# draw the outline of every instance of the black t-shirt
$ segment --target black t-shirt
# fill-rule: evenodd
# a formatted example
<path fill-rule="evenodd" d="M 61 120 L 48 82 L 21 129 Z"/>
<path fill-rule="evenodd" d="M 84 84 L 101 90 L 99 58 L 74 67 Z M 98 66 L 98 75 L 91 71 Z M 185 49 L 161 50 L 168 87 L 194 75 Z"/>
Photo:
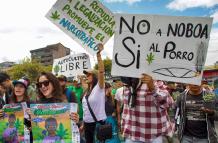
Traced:
<path fill-rule="evenodd" d="M 192 95 L 188 93 L 187 97 L 186 98 L 186 123 L 185 127 L 184 134 L 188 136 L 192 136 L 203 139 L 207 138 L 207 127 L 206 118 L 205 114 L 201 111 L 200 110 L 201 107 L 203 107 L 203 91 L 201 94 L 197 95 Z"/>

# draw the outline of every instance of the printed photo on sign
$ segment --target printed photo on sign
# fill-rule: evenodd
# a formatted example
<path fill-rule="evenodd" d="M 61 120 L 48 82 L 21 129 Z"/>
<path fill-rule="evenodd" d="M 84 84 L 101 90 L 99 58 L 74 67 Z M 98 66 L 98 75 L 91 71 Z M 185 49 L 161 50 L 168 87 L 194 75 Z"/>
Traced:
<path fill-rule="evenodd" d="M 67 143 L 71 142 L 73 143 L 77 143 L 74 138 L 77 136 L 73 135 L 77 133 L 73 132 L 72 133 L 71 122 L 71 121 L 69 117 L 70 111 L 70 104 L 58 103 L 59 104 L 53 103 L 55 104 L 31 104 L 31 112 L 33 113 L 31 117 L 32 121 L 32 127 L 33 137 L 34 143 L 58 143 L 56 142 L 63 143 Z M 75 108 L 77 108 L 76 105 Z"/>
<path fill-rule="evenodd" d="M 24 142 L 24 123 L 23 125 L 24 119 L 24 113 L 21 104 L 7 104 L 3 106 L 4 116 L 2 120 L 0 120 L 0 142 L 7 143 L 13 143 Z"/>
<path fill-rule="evenodd" d="M 80 53 L 82 54 L 78 54 L 66 56 L 61 58 L 57 59 L 54 60 L 53 65 L 52 71 L 54 75 L 65 75 L 67 77 L 77 77 L 75 76 L 83 74 L 83 70 L 87 70 L 91 69 L 91 65 L 89 55 L 88 55 L 84 53 Z"/>
<path fill-rule="evenodd" d="M 117 76 L 141 77 L 142 73 L 148 74 L 159 80 L 163 80 L 177 82 L 195 84 L 199 85 L 201 82 L 204 66 L 206 58 L 212 22 L 212 18 L 206 17 L 189 17 L 167 16 L 150 15 L 128 14 L 116 14 L 115 18 L 116 24 L 114 43 L 112 67 L 112 75 Z"/>
<path fill-rule="evenodd" d="M 109 38 L 113 36 L 115 27 L 115 22 L 113 14 L 104 6 L 97 0 L 87 0 L 83 1 L 79 0 L 58 0 L 51 9 L 46 15 L 47 18 L 69 36 L 77 42 L 91 54 L 94 55 L 97 53 L 98 49 L 97 45 L 100 43 L 105 44 L 109 39 Z"/>

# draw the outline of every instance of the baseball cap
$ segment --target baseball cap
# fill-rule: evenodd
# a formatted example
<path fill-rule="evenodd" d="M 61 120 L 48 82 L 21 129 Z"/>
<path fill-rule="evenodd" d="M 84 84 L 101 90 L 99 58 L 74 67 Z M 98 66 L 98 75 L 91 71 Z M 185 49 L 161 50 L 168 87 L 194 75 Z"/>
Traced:
<path fill-rule="evenodd" d="M 28 82 L 27 81 L 23 79 L 18 79 L 20 80 L 15 80 L 11 83 L 15 86 L 16 84 L 20 84 L 24 85 L 25 88 L 29 87 L 28 86 Z"/>

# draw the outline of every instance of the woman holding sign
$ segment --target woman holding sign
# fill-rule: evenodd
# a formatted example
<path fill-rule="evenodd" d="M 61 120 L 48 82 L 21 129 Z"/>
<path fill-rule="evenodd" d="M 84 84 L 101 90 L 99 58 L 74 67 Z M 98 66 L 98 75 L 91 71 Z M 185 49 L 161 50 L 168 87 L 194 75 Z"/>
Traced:
<path fill-rule="evenodd" d="M 65 97 L 62 93 L 62 90 L 59 82 L 57 78 L 51 73 L 42 72 L 38 79 L 37 80 L 37 84 L 38 94 L 38 103 L 67 103 L 67 102 L 66 95 Z M 79 117 L 77 113 L 72 113 L 69 117 L 77 123 L 78 123 L 79 119 Z M 75 101 L 74 101 L 75 103 L 77 102 Z"/>
<path fill-rule="evenodd" d="M 86 143 L 94 143 L 94 138 L 96 123 L 95 119 L 93 117 L 90 112 L 90 107 L 96 117 L 98 122 L 104 122 L 107 117 L 106 118 L 105 107 L 105 91 L 104 84 L 105 86 L 104 75 L 104 67 L 103 62 L 101 56 L 101 52 L 103 49 L 103 45 L 101 44 L 98 45 L 99 51 L 97 52 L 98 68 L 98 77 L 94 71 L 84 71 L 84 73 L 86 76 L 88 85 L 88 89 L 85 91 L 84 96 L 82 100 L 83 108 L 84 116 L 83 114 L 84 126 Z"/>
<path fill-rule="evenodd" d="M 31 102 L 30 101 L 29 97 L 27 93 L 28 83 L 27 81 L 23 79 L 18 79 L 20 80 L 14 80 L 12 83 L 14 87 L 12 92 L 12 96 L 10 97 L 9 104 L 18 103 L 22 103 L 23 109 L 23 110 L 27 110 L 27 107 L 29 107 Z M 31 142 L 32 142 L 32 133 L 30 132 L 31 126 L 30 117 L 26 112 L 26 115 L 24 117 L 24 122 L 25 128 L 28 130 L 25 130 L 27 135 L 28 134 L 29 134 L 27 138 L 24 139 L 27 140 Z M 7 134 L 10 134 L 10 132 L 6 134 L 5 133 L 5 137 Z M 0 111 L 1 113 L 2 111 L 2 110 Z M 14 130 L 10 131 L 13 132 L 13 131 Z"/>

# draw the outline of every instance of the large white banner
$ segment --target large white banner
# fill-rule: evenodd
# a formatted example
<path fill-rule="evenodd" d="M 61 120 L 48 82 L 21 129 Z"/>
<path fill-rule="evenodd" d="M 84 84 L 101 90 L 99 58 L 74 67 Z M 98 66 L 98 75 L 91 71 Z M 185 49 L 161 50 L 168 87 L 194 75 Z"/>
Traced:
<path fill-rule="evenodd" d="M 149 15 L 117 14 L 115 17 L 116 24 L 113 55 L 112 68 L 112 75 L 118 76 L 141 77 L 142 73 L 146 73 L 150 75 L 155 79 L 178 82 L 194 84 L 200 84 L 202 77 L 202 72 L 205 62 L 209 41 L 212 22 L 212 18 L 192 17 L 159 16 L 157 15 Z"/>
<path fill-rule="evenodd" d="M 91 54 L 93 55 L 93 54 L 97 53 L 98 49 L 97 44 L 101 43 L 105 44 L 114 33 L 115 26 L 115 22 L 113 14 L 97 0 L 58 0 L 47 14 L 46 17 L 53 23 L 57 26 L 64 32 L 77 42 Z"/>
<path fill-rule="evenodd" d="M 91 68 L 90 59 L 88 55 L 84 53 L 80 53 L 82 54 L 70 55 L 57 59 L 55 59 L 53 63 L 53 67 L 52 70 L 53 74 L 58 75 L 65 75 L 67 77 L 71 77 L 83 74 L 83 70 L 90 70 Z"/>

